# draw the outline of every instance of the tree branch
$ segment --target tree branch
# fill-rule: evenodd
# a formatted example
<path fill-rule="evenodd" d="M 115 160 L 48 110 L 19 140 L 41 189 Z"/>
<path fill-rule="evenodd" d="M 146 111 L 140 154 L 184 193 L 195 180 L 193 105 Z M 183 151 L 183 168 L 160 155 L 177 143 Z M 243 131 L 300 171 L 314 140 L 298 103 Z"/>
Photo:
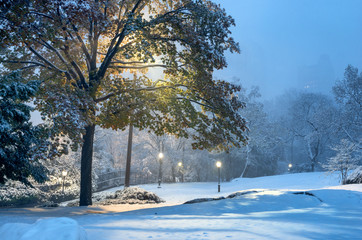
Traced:
<path fill-rule="evenodd" d="M 114 68 L 129 69 L 142 69 L 156 67 L 161 67 L 165 68 L 168 66 L 161 64 L 154 64 L 150 65 L 137 66 L 133 66 L 125 65 L 127 66 L 122 66 L 116 65 L 118 66 L 111 65 L 110 68 Z"/>
<path fill-rule="evenodd" d="M 45 67 L 43 68 L 53 69 L 39 62 L 31 61 L 25 61 L 9 60 L 4 60 L 6 61 L 2 61 L 0 62 L 9 63 L 13 63 L 28 64 L 32 64 L 38 66 Z"/>
<path fill-rule="evenodd" d="M 185 100 L 192 102 L 205 107 L 209 108 L 213 110 L 216 110 L 215 107 L 214 107 L 210 105 L 204 104 L 195 100 L 190 99 L 183 97 L 178 97 L 174 98 L 170 98 L 170 99 Z"/>
<path fill-rule="evenodd" d="M 140 61 L 128 61 L 130 62 L 118 60 L 115 59 L 115 61 L 112 61 L 111 64 L 117 64 L 115 63 L 124 64 L 143 64 L 146 62 Z"/>
<path fill-rule="evenodd" d="M 55 53 L 58 57 L 65 65 L 68 69 L 69 73 L 66 73 L 67 77 L 68 79 L 74 78 L 76 81 L 77 77 L 75 73 L 71 68 L 68 63 L 63 57 L 57 49 L 56 49 L 44 40 L 41 38 L 40 38 L 42 42 L 37 41 L 45 47 L 55 52 Z"/>
<path fill-rule="evenodd" d="M 32 14 L 33 14 L 41 16 L 54 20 L 54 18 L 49 15 L 42 13 L 34 11 L 30 11 L 27 13 Z"/>
<path fill-rule="evenodd" d="M 88 60 L 87 66 L 91 60 L 91 57 L 89 53 L 83 40 L 79 34 L 79 32 L 75 25 L 73 24 L 72 23 L 72 27 L 75 33 L 77 38 L 81 45 L 81 48 L 86 57 L 87 62 Z"/>
<path fill-rule="evenodd" d="M 97 103 L 107 100 L 112 97 L 116 95 L 116 93 L 111 93 L 107 95 L 96 99 L 94 101 Z"/>
<path fill-rule="evenodd" d="M 80 80 L 81 84 L 86 90 L 89 87 L 85 80 L 85 78 L 80 68 L 77 63 L 73 60 L 68 51 L 68 46 L 64 46 L 66 47 L 62 49 L 68 60 L 76 72 Z"/>
<path fill-rule="evenodd" d="M 108 50 L 105 58 L 100 67 L 98 72 L 97 73 L 97 77 L 98 79 L 102 79 L 104 76 L 106 72 L 106 71 L 110 64 L 112 59 L 116 53 L 119 46 L 125 37 L 126 32 L 127 24 L 123 27 L 122 31 L 119 36 L 117 42 L 113 48 L 108 48 Z M 134 14 L 138 7 L 142 1 L 143 0 L 138 0 L 131 12 L 131 14 Z"/>
<path fill-rule="evenodd" d="M 184 86 L 186 86 L 181 84 L 177 84 L 173 86 L 167 86 L 151 87 L 141 88 L 133 89 L 133 91 L 153 91 L 168 88 L 176 89 L 176 87 Z M 107 100 L 112 97 L 116 95 L 122 93 L 120 92 L 114 92 L 112 93 L 111 93 L 102 97 L 95 99 L 96 104 L 97 103 Z"/>
<path fill-rule="evenodd" d="M 39 53 L 37 51 L 27 44 L 26 44 L 29 50 L 33 53 L 41 60 L 51 67 L 51 68 L 63 73 L 66 73 L 66 71 L 58 68 Z"/>

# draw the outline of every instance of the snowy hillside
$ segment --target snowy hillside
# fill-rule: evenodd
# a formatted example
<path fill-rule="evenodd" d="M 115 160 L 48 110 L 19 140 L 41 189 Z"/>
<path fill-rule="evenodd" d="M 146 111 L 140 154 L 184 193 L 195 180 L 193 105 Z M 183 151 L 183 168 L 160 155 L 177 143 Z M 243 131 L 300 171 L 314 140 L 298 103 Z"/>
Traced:
<path fill-rule="evenodd" d="M 38 209 L 0 209 L 0 236 L 10 240 L 17 239 L 29 229 L 41 231 L 39 222 L 29 226 L 39 219 L 51 217 L 59 217 L 60 221 L 66 222 L 63 217 L 69 217 L 76 221 L 79 225 L 73 223 L 72 236 L 80 236 L 73 239 L 83 239 L 82 228 L 86 231 L 88 239 L 92 240 L 113 239 L 361 239 L 362 233 L 362 184 L 340 186 L 338 177 L 334 175 L 327 175 L 323 173 L 304 173 L 246 179 L 238 179 L 221 185 L 221 193 L 217 193 L 217 183 L 192 183 L 162 184 L 162 188 L 157 188 L 157 185 L 145 185 L 140 187 L 155 193 L 167 202 L 162 205 L 147 206 L 152 208 L 131 211 L 128 205 L 109 206 L 105 207 Z M 228 197 L 231 193 L 242 191 L 238 196 L 221 200 L 190 204 L 179 204 L 186 201 L 198 198 Z M 63 235 L 50 236 L 52 240 L 61 239 Z M 132 209 L 143 208 L 144 206 L 132 206 Z M 44 239 L 52 234 L 48 230 Z M 52 219 L 54 226 L 58 225 L 56 220 Z M 79 234 L 73 234 L 78 228 Z"/>

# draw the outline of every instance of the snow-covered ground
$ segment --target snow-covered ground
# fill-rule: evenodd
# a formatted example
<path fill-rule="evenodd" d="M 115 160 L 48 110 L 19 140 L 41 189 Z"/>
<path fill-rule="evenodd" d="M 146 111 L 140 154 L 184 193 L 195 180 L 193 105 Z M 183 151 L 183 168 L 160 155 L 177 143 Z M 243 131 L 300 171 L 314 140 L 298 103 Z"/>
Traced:
<path fill-rule="evenodd" d="M 52 217 L 68 217 L 76 221 L 75 223 L 62 218 L 52 219 L 48 225 L 57 225 L 60 220 L 74 227 L 80 233 L 71 235 L 83 240 L 82 227 L 86 231 L 88 239 L 92 240 L 113 239 L 362 239 L 362 184 L 340 186 L 337 175 L 327 175 L 323 173 L 303 173 L 247 179 L 238 179 L 221 185 L 221 193 L 217 193 L 217 183 L 190 183 L 162 184 L 162 188 L 157 188 L 156 184 L 140 186 L 155 193 L 167 202 L 162 205 L 148 205 L 152 208 L 129 211 L 129 207 L 120 205 L 106 208 L 77 208 L 37 209 L 0 209 L 0 239 L 21 239 L 9 234 L 9 230 L 18 231 L 20 237 L 26 229 L 35 229 L 45 232 L 37 220 Z M 180 204 L 186 201 L 198 198 L 204 198 L 225 197 L 234 192 L 254 190 L 254 192 L 228 199 L 191 204 Z M 50 236 L 52 231 L 47 231 L 42 239 L 65 239 L 59 234 Z M 137 209 L 138 205 L 131 208 Z M 23 240 L 32 238 L 20 238 Z"/>

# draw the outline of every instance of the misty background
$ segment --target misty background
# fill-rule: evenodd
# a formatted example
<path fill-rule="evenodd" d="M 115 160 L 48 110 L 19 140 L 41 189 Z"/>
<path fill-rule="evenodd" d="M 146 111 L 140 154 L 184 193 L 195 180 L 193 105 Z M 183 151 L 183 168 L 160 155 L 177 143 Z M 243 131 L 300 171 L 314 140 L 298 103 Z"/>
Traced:
<path fill-rule="evenodd" d="M 360 69 L 362 65 L 362 34 L 361 30 L 362 22 L 362 0 L 305 0 L 301 1 L 293 0 L 213 0 L 224 8 L 235 20 L 236 25 L 232 30 L 233 36 L 240 44 L 241 54 L 227 54 L 228 68 L 215 73 L 216 78 L 228 80 L 240 79 L 242 84 L 248 87 L 255 85 L 260 86 L 261 97 L 269 100 L 289 89 L 305 90 L 330 94 L 332 86 L 337 79 L 342 79 L 345 68 L 350 64 Z"/>

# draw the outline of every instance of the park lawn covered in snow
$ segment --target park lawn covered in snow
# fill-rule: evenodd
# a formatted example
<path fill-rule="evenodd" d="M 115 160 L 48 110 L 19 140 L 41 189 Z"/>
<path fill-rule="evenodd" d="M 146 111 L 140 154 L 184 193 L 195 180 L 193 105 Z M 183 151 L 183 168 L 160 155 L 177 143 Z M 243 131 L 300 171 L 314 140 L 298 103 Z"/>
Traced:
<path fill-rule="evenodd" d="M 145 185 L 141 187 L 156 194 L 165 200 L 171 206 L 150 208 L 124 212 L 96 214 L 69 214 L 58 209 L 54 217 L 69 217 L 77 222 L 60 218 L 52 219 L 50 225 L 57 225 L 57 220 L 70 225 L 80 234 L 72 234 L 83 240 L 82 227 L 86 231 L 88 239 L 216 239 L 362 239 L 362 184 L 340 186 L 336 175 L 327 175 L 323 173 L 302 173 L 247 179 L 236 179 L 228 183 L 222 183 L 221 193 L 217 193 L 217 183 L 190 183 L 162 184 L 162 188 L 157 188 L 157 184 Z M 38 220 L 43 221 L 46 215 L 35 212 L 31 214 L 21 214 L 20 210 L 8 211 L 0 210 L 0 238 L 6 236 L 8 240 L 19 239 L 33 239 L 31 238 L 18 238 L 13 234 L 9 233 L 8 229 L 17 229 L 23 233 L 28 229 L 37 229 L 41 231 Z M 190 204 L 179 204 L 197 198 L 211 198 L 224 197 L 241 190 L 239 196 L 227 199 Z M 44 236 L 52 240 L 63 239 L 61 235 L 51 235 L 48 230 Z M 4 226 L 5 223 L 13 223 Z"/>

